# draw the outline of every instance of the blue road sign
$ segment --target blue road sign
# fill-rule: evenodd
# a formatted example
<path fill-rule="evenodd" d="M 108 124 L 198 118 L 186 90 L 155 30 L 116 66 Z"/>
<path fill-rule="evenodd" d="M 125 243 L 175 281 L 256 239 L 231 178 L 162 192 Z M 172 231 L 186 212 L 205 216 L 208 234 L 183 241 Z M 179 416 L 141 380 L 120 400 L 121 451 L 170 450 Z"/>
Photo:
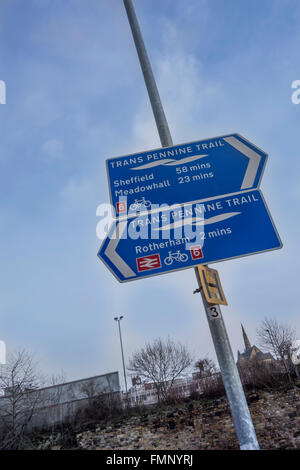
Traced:
<path fill-rule="evenodd" d="M 215 138 L 183 144 L 110 159 L 106 161 L 110 192 L 111 202 L 115 209 L 117 216 L 139 209 L 148 209 L 151 204 L 180 204 L 234 193 L 241 191 L 258 188 L 266 162 L 267 154 L 236 133 Z"/>
<path fill-rule="evenodd" d="M 252 190 L 206 201 L 190 204 L 156 212 L 151 212 L 134 217 L 115 220 L 99 251 L 98 255 L 120 282 L 124 282 L 188 268 L 195 265 L 211 263 L 271 250 L 281 248 L 281 242 L 262 196 L 260 190 Z"/>

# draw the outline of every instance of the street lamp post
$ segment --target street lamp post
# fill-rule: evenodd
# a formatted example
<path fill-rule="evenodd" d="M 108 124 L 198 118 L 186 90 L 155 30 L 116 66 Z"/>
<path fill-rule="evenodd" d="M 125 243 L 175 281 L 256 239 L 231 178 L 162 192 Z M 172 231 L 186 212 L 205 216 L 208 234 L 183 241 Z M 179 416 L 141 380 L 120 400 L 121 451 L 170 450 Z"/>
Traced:
<path fill-rule="evenodd" d="M 118 316 L 120 317 L 114 317 L 114 320 L 118 322 L 119 332 L 120 341 L 121 349 L 122 358 L 123 368 L 125 384 L 126 395 L 127 393 L 127 383 L 125 369 L 124 356 L 123 349 L 122 338 L 121 333 L 120 322 L 123 318 L 123 316 Z"/>

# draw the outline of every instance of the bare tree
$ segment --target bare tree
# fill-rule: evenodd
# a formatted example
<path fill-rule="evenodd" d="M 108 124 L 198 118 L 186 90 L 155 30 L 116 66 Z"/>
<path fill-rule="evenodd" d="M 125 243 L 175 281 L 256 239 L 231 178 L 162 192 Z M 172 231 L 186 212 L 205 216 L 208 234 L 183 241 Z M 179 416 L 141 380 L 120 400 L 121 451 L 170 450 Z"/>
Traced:
<path fill-rule="evenodd" d="M 150 343 L 146 343 L 145 347 L 135 352 L 130 360 L 128 370 L 145 379 L 146 382 L 152 382 L 155 387 L 159 401 L 167 399 L 176 379 L 192 364 L 193 360 L 187 348 L 179 342 L 176 342 L 168 338 L 166 342 L 159 338 Z"/>
<path fill-rule="evenodd" d="M 62 423 L 61 422 L 63 419 L 62 405 L 62 401 L 64 390 L 62 386 L 60 386 L 66 382 L 66 374 L 63 370 L 58 375 L 53 374 L 46 379 L 46 388 L 42 390 L 40 395 L 43 406 L 43 411 L 40 413 L 44 415 L 45 425 L 51 425 L 52 431 L 54 433 L 55 426 Z"/>
<path fill-rule="evenodd" d="M 200 379 L 206 377 L 210 377 L 217 372 L 217 367 L 215 363 L 211 358 L 205 357 L 205 358 L 197 360 L 197 361 L 194 366 L 198 373 Z"/>
<path fill-rule="evenodd" d="M 265 318 L 258 329 L 257 332 L 258 337 L 261 348 L 272 353 L 276 360 L 281 362 L 290 380 L 291 380 L 290 372 L 291 368 L 290 351 L 291 345 L 295 337 L 295 330 L 289 326 L 285 324 L 278 323 L 275 319 L 269 318 Z"/>
<path fill-rule="evenodd" d="M 0 379 L 0 387 L 5 395 L 0 398 L 0 423 L 2 434 L 0 446 L 5 449 L 21 449 L 24 445 L 26 441 L 26 433 L 27 427 L 39 403 L 40 398 L 37 390 L 41 385 L 42 378 L 37 372 L 36 364 L 30 354 L 23 350 L 8 355 L 6 364 L 2 369 Z"/>

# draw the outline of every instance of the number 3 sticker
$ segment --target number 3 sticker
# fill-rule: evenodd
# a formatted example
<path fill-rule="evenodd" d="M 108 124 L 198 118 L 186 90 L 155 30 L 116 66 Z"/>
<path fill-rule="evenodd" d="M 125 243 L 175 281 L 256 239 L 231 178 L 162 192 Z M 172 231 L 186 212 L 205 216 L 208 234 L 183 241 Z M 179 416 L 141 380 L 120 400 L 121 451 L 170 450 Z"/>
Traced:
<path fill-rule="evenodd" d="M 218 311 L 216 307 L 214 306 L 209 308 L 210 313 L 213 318 L 216 318 L 220 316 Z"/>

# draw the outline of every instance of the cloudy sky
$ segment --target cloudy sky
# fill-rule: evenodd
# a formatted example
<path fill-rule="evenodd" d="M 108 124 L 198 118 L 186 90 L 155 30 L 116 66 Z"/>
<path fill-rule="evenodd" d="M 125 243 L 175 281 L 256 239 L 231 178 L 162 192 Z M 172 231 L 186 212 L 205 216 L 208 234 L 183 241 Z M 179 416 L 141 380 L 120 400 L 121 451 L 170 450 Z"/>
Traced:
<path fill-rule="evenodd" d="M 0 105 L 0 339 L 6 342 L 8 350 L 24 348 L 35 353 L 42 370 L 49 374 L 63 372 L 71 380 L 122 369 L 119 339 L 115 315 L 123 314 L 122 328 L 126 361 L 136 349 L 155 338 L 168 336 L 187 344 L 196 358 L 215 355 L 200 295 L 192 295 L 197 283 L 192 269 L 120 285 L 96 256 L 101 241 L 96 237 L 97 205 L 109 201 L 104 159 L 159 147 L 160 143 L 148 99 L 122 0 L 2 0 L 0 4 L 0 80 L 5 81 L 7 89 L 6 105 Z M 269 156 L 261 187 L 283 243 L 281 250 L 216 264 L 229 305 L 222 309 L 234 353 L 243 347 L 240 325 L 242 321 L 252 343 L 256 341 L 256 328 L 265 315 L 291 325 L 300 333 L 299 300 L 299 233 L 298 206 L 300 202 L 299 167 L 299 138 L 300 106 L 292 103 L 292 82 L 300 78 L 299 53 L 300 31 L 299 0 L 134 0 L 136 9 L 174 142 L 181 143 L 237 132 L 267 152 Z"/>

